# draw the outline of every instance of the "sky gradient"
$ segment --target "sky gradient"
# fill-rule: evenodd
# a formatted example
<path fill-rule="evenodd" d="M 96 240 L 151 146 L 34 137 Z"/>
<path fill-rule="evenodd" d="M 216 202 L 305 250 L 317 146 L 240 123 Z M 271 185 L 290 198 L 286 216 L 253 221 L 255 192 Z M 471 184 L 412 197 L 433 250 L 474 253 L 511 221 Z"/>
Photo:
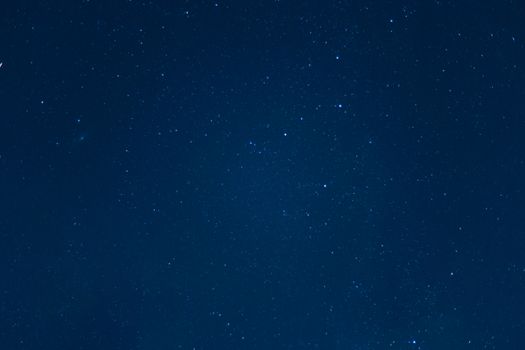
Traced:
<path fill-rule="evenodd" d="M 470 349 L 522 350 L 525 339 L 525 7 L 521 1 L 284 1 L 15 1 L 3 4 L 0 19 L 0 349 L 204 350 L 241 349 L 457 350 Z"/>

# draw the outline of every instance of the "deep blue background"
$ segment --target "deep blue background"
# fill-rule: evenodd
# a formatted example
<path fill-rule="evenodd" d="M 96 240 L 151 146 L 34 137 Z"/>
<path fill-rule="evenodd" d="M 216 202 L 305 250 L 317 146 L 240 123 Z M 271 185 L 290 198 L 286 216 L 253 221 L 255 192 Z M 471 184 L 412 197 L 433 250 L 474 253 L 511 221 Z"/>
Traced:
<path fill-rule="evenodd" d="M 348 349 L 355 350 L 380 349 L 523 349 L 525 334 L 525 5 L 519 1 L 133 1 L 91 1 L 14 1 L 2 3 L 0 23 L 0 209 L 0 349 Z"/>

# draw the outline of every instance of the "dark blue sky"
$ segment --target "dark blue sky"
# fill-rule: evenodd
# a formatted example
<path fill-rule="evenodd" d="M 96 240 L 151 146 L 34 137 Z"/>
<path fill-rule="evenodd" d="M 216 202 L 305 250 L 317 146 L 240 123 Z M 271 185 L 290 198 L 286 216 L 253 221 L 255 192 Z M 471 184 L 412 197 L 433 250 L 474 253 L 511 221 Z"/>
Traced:
<path fill-rule="evenodd" d="M 14 1 L 1 5 L 0 26 L 0 349 L 138 349 L 249 349 L 452 350 L 473 349 L 522 350 L 525 339 L 525 7 L 521 1 L 199 1 Z"/>

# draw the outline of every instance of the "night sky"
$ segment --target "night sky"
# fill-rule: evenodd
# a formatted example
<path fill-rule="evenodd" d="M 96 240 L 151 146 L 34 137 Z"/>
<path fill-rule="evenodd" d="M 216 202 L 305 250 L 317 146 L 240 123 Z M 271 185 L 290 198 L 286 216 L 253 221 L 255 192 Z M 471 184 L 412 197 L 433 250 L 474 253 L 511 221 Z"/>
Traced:
<path fill-rule="evenodd" d="M 216 1 L 4 1 L 0 17 L 0 349 L 204 350 L 241 349 L 455 350 L 470 349 L 523 350 L 525 339 L 525 3 L 517 0 L 454 1 L 450 0 L 304 1 L 270 0 Z"/>

